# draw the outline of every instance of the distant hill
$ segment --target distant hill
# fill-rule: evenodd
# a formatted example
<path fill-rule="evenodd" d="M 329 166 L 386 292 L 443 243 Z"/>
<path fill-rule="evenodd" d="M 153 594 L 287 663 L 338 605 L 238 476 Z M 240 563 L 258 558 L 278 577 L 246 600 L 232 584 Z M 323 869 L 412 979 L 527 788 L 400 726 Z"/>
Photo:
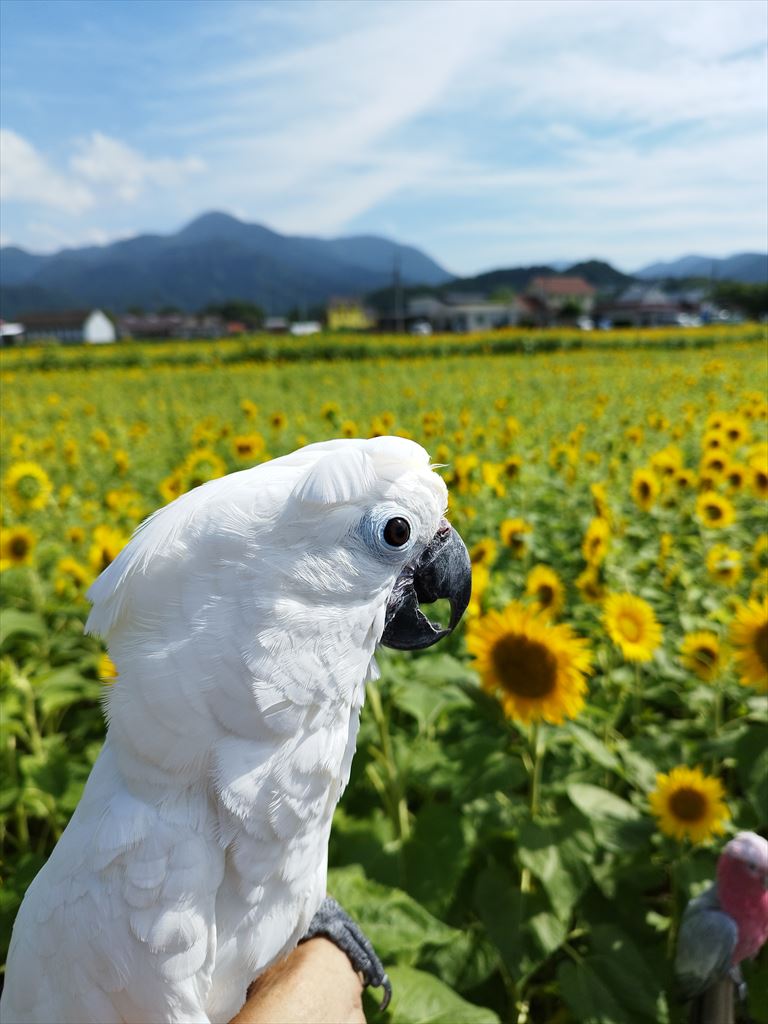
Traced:
<path fill-rule="evenodd" d="M 458 291 L 483 291 L 492 292 L 495 288 L 508 287 L 516 291 L 523 291 L 534 277 L 560 275 L 569 276 L 580 276 L 598 290 L 609 289 L 613 290 L 631 284 L 634 279 L 612 267 L 609 263 L 597 260 L 590 260 L 572 264 L 538 265 L 490 271 L 471 277 L 453 280 L 449 287 Z"/>
<path fill-rule="evenodd" d="M 465 293 L 492 296 L 498 292 L 508 289 L 516 293 L 522 293 L 535 277 L 556 275 L 581 276 L 600 292 L 615 292 L 627 287 L 635 281 L 633 277 L 620 272 L 604 261 L 590 260 L 569 265 L 558 262 L 559 271 L 550 264 L 492 270 L 471 277 L 457 278 L 431 288 L 419 287 L 404 288 L 404 298 L 427 293 L 438 296 L 447 292 Z M 373 307 L 383 314 L 390 314 L 394 306 L 394 296 L 391 286 L 370 293 L 368 300 Z"/>
<path fill-rule="evenodd" d="M 686 278 L 701 278 L 736 281 L 743 283 L 756 284 L 768 284 L 768 253 L 742 253 L 725 258 L 718 258 L 696 255 L 689 255 L 673 261 L 653 263 L 635 272 L 635 277 L 656 280 Z"/>
<path fill-rule="evenodd" d="M 51 255 L 33 254 L 14 246 L 0 249 L 0 313 L 7 319 L 23 312 L 58 308 L 98 306 L 118 313 L 137 306 L 151 311 L 170 306 L 192 312 L 210 303 L 239 299 L 256 303 L 271 313 L 285 313 L 291 308 L 324 305 L 331 296 L 358 296 L 390 283 L 396 261 L 403 283 L 435 286 L 453 278 L 446 270 L 418 249 L 375 236 L 357 236 L 328 239 L 282 235 L 258 224 L 247 224 L 225 213 L 212 212 L 200 216 L 174 235 L 144 235 L 106 245 L 65 250 Z"/>

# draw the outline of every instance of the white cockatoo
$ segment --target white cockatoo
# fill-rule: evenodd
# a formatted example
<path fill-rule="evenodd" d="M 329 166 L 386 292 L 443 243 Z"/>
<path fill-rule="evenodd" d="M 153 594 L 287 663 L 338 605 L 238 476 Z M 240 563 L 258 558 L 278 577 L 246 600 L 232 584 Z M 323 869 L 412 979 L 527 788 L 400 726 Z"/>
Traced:
<path fill-rule="evenodd" d="M 326 894 L 327 850 L 333 811 L 349 777 L 366 681 L 376 676 L 374 653 L 379 642 L 398 648 L 425 648 L 455 627 L 469 599 L 470 569 L 466 548 L 445 519 L 446 489 L 422 447 L 398 437 L 316 443 L 275 461 L 201 485 L 151 516 L 88 592 L 94 605 L 86 629 L 104 637 L 120 675 L 109 692 L 107 737 L 78 807 L 57 846 L 25 896 L 13 931 L 1 1008 L 4 1023 L 228 1022 L 244 1003 L 248 984 L 307 934 L 326 933 L 343 947 L 373 983 L 384 984 L 381 966 L 361 933 Z M 417 605 L 447 597 L 453 610 L 448 630 L 429 622 Z"/>

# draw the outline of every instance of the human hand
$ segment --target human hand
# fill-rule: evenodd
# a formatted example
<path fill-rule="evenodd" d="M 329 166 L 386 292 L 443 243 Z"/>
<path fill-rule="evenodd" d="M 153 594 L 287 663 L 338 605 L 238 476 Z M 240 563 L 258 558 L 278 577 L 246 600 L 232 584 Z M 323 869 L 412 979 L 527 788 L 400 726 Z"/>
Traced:
<path fill-rule="evenodd" d="M 366 1024 L 362 1003 L 363 986 L 359 975 L 355 972 L 347 956 L 327 939 L 317 937 L 300 944 L 284 959 L 267 970 L 250 988 L 246 1003 L 230 1024 Z"/>

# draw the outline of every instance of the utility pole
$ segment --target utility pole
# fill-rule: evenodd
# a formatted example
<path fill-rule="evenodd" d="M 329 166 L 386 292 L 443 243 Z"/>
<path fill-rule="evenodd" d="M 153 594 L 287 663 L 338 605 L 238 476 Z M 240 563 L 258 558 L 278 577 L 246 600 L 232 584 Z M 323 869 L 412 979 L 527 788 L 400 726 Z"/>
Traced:
<path fill-rule="evenodd" d="M 396 251 L 393 260 L 393 292 L 395 329 L 397 333 L 402 333 L 403 329 L 403 314 L 402 291 L 400 269 L 400 253 Z"/>

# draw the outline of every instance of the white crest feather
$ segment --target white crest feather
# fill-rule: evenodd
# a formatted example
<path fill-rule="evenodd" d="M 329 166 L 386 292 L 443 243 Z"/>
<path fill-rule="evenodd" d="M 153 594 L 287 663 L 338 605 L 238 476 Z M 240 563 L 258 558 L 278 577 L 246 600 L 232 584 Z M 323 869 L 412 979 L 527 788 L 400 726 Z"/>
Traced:
<path fill-rule="evenodd" d="M 368 454 L 359 448 L 349 448 L 331 452 L 312 465 L 292 493 L 301 503 L 321 505 L 330 505 L 357 501 L 368 493 L 376 481 L 376 472 L 372 461 Z"/>

